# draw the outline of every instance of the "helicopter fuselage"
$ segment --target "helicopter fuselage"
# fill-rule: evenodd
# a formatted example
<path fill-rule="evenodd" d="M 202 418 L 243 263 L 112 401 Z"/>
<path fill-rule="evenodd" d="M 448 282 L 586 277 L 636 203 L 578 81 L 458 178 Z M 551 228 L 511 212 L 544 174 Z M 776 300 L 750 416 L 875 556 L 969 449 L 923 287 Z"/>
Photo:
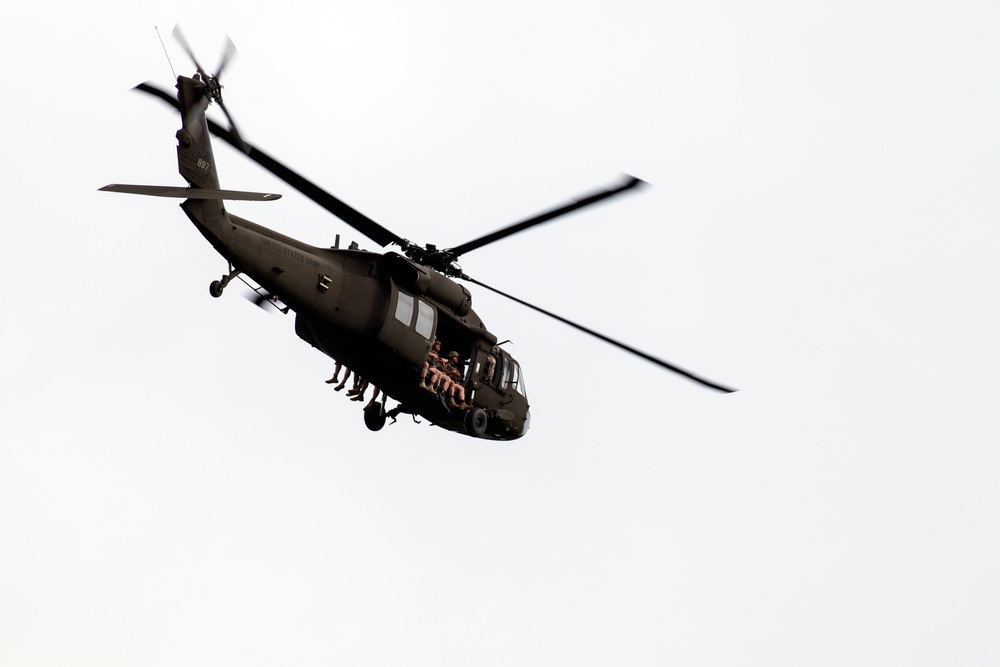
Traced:
<path fill-rule="evenodd" d="M 441 396 L 419 386 L 420 373 L 435 338 L 442 342 L 442 350 L 459 352 L 467 401 L 486 415 L 486 427 L 479 437 L 507 440 L 523 436 L 531 422 L 520 364 L 496 344 L 497 340 L 471 306 L 471 296 L 465 286 L 393 252 L 383 254 L 357 249 L 324 248 L 312 246 L 227 212 L 219 202 L 191 198 L 181 205 L 194 224 L 230 263 L 295 312 L 295 331 L 300 338 L 364 378 L 401 404 L 397 413 L 420 415 L 436 425 L 458 432 L 468 432 L 467 411 L 451 409 Z"/>
<path fill-rule="evenodd" d="M 468 289 L 440 273 L 393 252 L 383 254 L 357 249 L 323 248 L 310 245 L 227 212 L 222 198 L 198 196 L 185 200 L 180 206 L 202 234 L 237 272 L 247 275 L 296 313 L 295 329 L 298 336 L 400 402 L 388 415 L 418 414 L 437 426 L 480 437 L 507 440 L 523 437 L 531 421 L 520 365 L 503 349 L 472 308 Z M 193 190 L 220 191 L 204 109 L 208 106 L 202 82 L 179 76 L 178 89 L 183 126 L 177 133 L 179 170 Z M 468 409 L 455 409 L 442 395 L 421 387 L 420 375 L 436 338 L 444 351 L 457 351 Z M 384 424 L 384 412 L 373 423 Z M 374 408 L 384 411 L 384 403 Z"/>
<path fill-rule="evenodd" d="M 478 437 L 507 440 L 523 437 L 531 422 L 521 367 L 499 344 L 473 309 L 468 289 L 452 278 L 482 287 L 671 372 L 726 394 L 734 390 L 465 275 L 456 260 L 466 253 L 641 186 L 643 181 L 630 175 L 614 187 L 602 189 L 455 247 L 419 246 L 375 222 L 241 138 L 223 102 L 218 75 L 206 75 L 199 65 L 197 75 L 177 77 L 177 97 L 147 83 L 135 87 L 167 102 L 179 110 L 183 126 L 176 132 L 178 168 L 188 187 L 112 184 L 102 190 L 184 199 L 182 209 L 214 248 L 229 262 L 230 272 L 210 286 L 211 295 L 219 297 L 231 279 L 242 273 L 258 283 L 261 296 L 281 301 L 285 313 L 294 310 L 296 335 L 384 392 L 381 403 L 371 402 L 364 410 L 365 424 L 374 431 L 401 414 L 421 415 L 436 426 Z M 358 248 L 316 247 L 227 212 L 225 200 L 273 201 L 281 195 L 220 189 L 210 134 L 215 134 L 379 246 L 397 245 L 403 252 L 371 252 Z M 436 340 L 448 359 L 459 358 L 434 376 L 440 384 L 429 391 L 421 380 Z M 229 131 L 206 118 L 205 110 L 214 101 L 231 121 Z M 385 396 L 398 400 L 399 405 L 386 412 Z"/>

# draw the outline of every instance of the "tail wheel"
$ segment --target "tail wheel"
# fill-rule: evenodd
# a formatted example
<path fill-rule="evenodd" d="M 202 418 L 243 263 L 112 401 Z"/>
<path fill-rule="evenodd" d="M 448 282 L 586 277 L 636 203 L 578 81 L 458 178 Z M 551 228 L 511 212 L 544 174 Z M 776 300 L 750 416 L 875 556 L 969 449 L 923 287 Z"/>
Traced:
<path fill-rule="evenodd" d="M 487 415 L 481 408 L 475 408 L 466 412 L 465 421 L 465 428 L 467 433 L 471 436 L 476 437 L 480 437 L 485 433 L 487 425 Z"/>

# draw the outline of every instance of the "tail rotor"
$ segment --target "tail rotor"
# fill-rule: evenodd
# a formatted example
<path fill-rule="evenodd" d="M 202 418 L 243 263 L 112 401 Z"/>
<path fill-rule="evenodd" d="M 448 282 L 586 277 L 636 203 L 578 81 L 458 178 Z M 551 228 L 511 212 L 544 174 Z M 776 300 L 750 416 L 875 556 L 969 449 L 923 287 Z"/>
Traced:
<path fill-rule="evenodd" d="M 211 102 L 217 103 L 229 122 L 231 132 L 238 145 L 245 153 L 249 153 L 250 149 L 242 140 L 232 116 L 225 104 L 222 97 L 222 91 L 223 87 L 220 81 L 221 75 L 229 63 L 238 52 L 232 40 L 227 36 L 220 62 L 214 73 L 207 73 L 198 60 L 178 24 L 173 30 L 172 35 L 195 65 L 198 77 L 204 83 L 206 95 Z"/>

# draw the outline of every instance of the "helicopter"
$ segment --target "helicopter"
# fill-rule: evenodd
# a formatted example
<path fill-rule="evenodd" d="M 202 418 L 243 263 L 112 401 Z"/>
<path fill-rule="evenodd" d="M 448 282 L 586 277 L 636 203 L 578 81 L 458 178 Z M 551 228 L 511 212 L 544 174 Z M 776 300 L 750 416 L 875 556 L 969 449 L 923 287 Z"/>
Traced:
<path fill-rule="evenodd" d="M 463 282 L 487 289 L 684 377 L 721 392 L 735 391 L 474 279 L 461 269 L 457 260 L 466 253 L 644 185 L 640 179 L 629 176 L 617 184 L 454 247 L 440 248 L 433 244 L 420 245 L 394 233 L 242 139 L 223 99 L 220 77 L 235 50 L 229 40 L 216 72 L 206 73 L 177 29 L 174 35 L 197 68 L 193 76 L 176 76 L 176 95 L 147 82 L 134 88 L 162 100 L 180 112 L 181 128 L 176 132 L 178 169 L 187 186 L 165 186 L 110 184 L 99 190 L 182 199 L 180 207 L 195 227 L 228 263 L 227 272 L 208 286 L 211 297 L 219 298 L 233 279 L 257 283 L 258 304 L 282 304 L 281 313 L 295 312 L 295 332 L 300 338 L 381 391 L 381 400 L 372 400 L 363 410 L 365 426 L 376 432 L 402 414 L 425 418 L 431 425 L 477 438 L 509 441 L 525 436 L 532 422 L 522 367 L 472 308 L 472 294 Z M 279 194 L 221 189 L 213 150 L 212 135 L 230 145 L 381 247 L 396 246 L 400 251 L 375 252 L 361 249 L 355 242 L 348 248 L 332 247 L 315 247 L 226 211 L 225 201 L 275 201 Z M 450 380 L 465 393 L 460 404 L 427 381 L 429 353 L 441 347 L 457 358 Z M 227 129 L 206 116 L 211 104 L 217 104 L 230 123 Z M 389 397 L 398 404 L 387 410 Z"/>

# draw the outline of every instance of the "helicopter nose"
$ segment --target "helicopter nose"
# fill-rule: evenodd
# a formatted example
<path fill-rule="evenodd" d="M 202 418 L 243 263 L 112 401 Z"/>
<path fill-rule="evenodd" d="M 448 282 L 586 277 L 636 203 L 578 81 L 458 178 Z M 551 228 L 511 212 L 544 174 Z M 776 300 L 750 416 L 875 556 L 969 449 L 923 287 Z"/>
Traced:
<path fill-rule="evenodd" d="M 522 436 L 526 434 L 530 427 L 531 418 L 530 409 L 525 415 L 525 417 L 522 428 L 521 434 Z"/>

